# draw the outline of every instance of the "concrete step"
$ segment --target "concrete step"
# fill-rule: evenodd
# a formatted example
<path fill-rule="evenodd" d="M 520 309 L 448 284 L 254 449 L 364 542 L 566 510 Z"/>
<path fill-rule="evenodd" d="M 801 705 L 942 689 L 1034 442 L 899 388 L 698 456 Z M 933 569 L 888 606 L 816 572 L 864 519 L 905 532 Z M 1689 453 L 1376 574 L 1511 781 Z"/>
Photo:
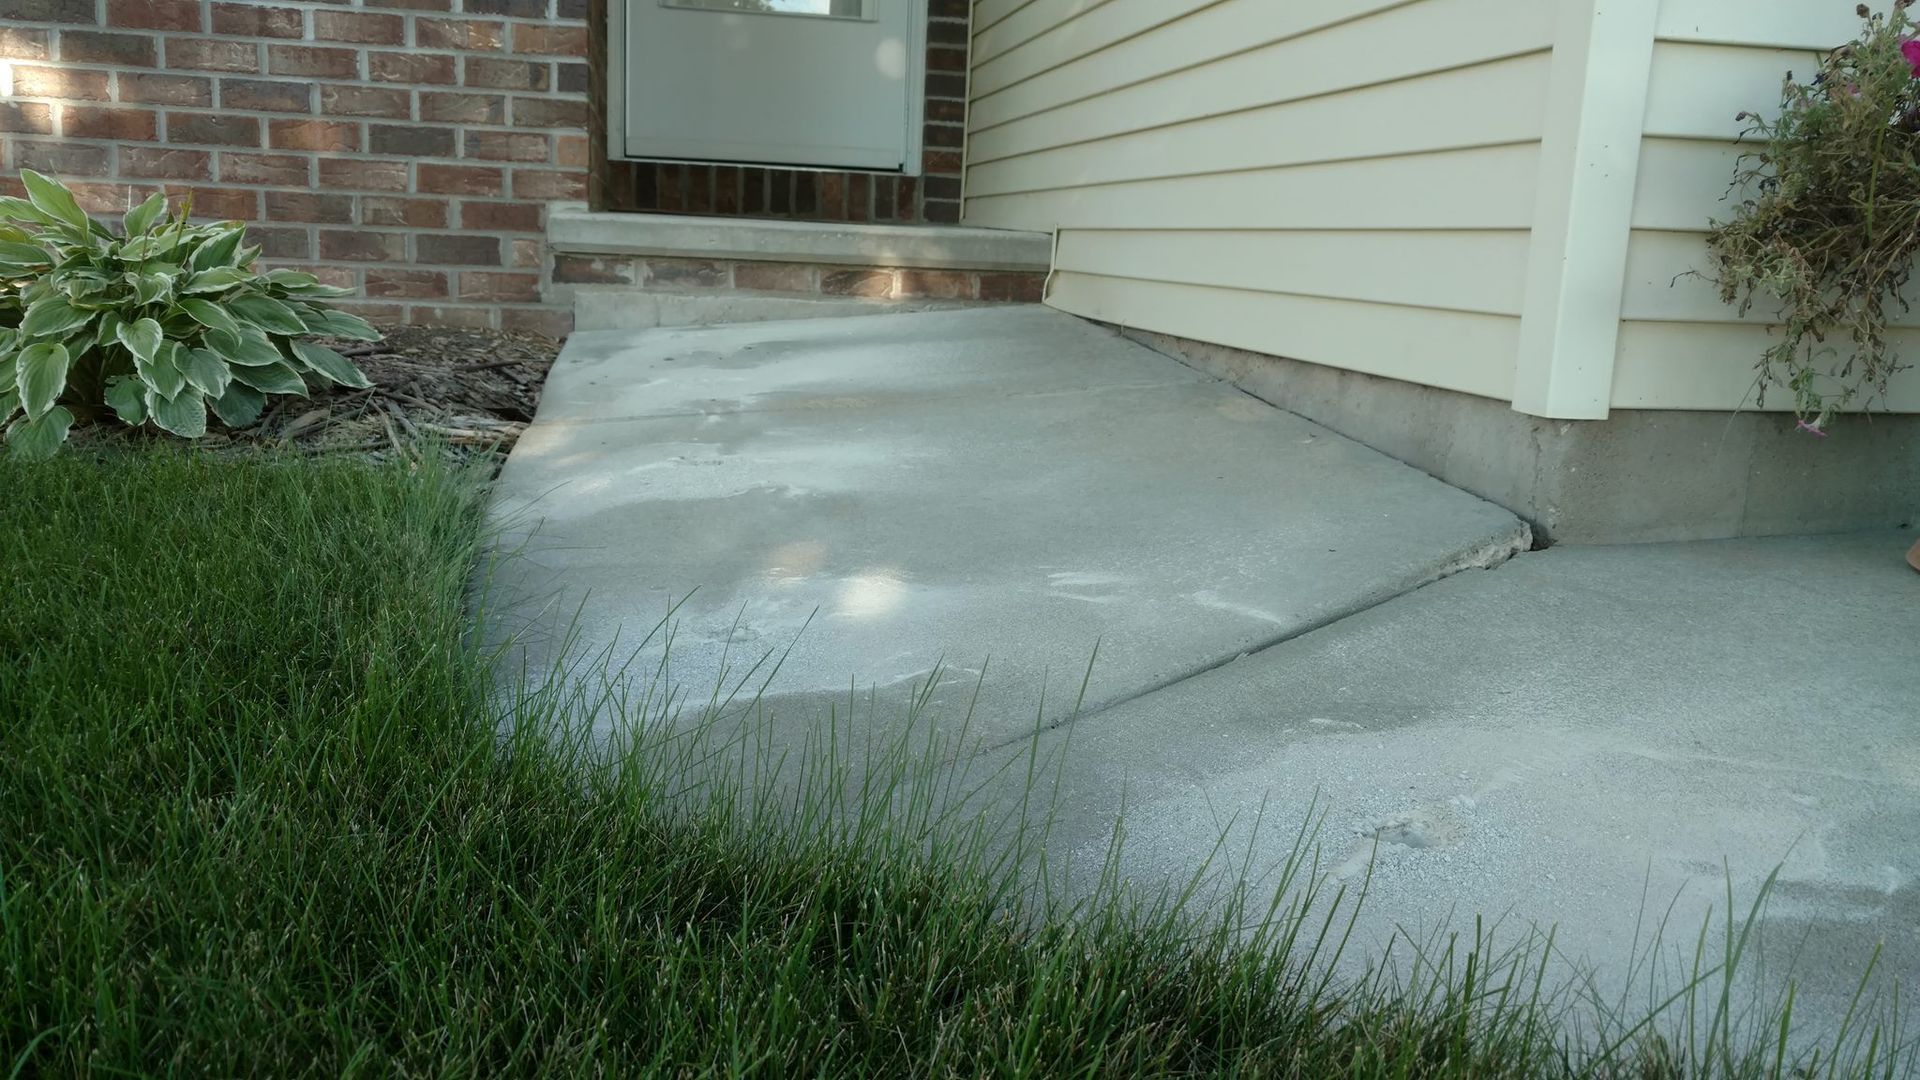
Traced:
<path fill-rule="evenodd" d="M 706 292 L 654 291 L 632 286 L 580 286 L 573 292 L 575 331 L 605 331 L 824 318 L 951 309 L 967 305 L 961 302 L 924 299 L 883 300 L 738 290 Z"/>

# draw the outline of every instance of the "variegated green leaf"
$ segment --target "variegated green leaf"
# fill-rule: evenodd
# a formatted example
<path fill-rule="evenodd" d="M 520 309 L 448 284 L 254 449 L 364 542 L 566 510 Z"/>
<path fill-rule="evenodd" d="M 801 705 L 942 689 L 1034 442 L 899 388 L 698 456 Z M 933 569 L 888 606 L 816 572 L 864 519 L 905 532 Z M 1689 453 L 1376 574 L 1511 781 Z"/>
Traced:
<path fill-rule="evenodd" d="M 172 279 L 163 273 L 151 272 L 137 273 L 129 272 L 125 278 L 135 289 L 137 302 L 142 305 L 154 303 L 165 297 L 171 289 Z"/>
<path fill-rule="evenodd" d="M 307 385 L 290 365 L 283 362 L 277 364 L 254 367 L 232 367 L 231 372 L 236 383 L 244 384 L 265 394 L 290 394 L 307 397 Z"/>
<path fill-rule="evenodd" d="M 189 385 L 196 387 L 210 398 L 216 398 L 224 392 L 232 377 L 229 365 L 218 354 L 206 349 L 182 348 L 175 354 L 178 364 Z"/>
<path fill-rule="evenodd" d="M 222 306 L 207 300 L 196 298 L 187 298 L 179 301 L 179 307 L 196 322 L 210 329 L 219 330 L 235 334 L 240 333 L 240 326 L 235 320 Z"/>
<path fill-rule="evenodd" d="M 206 433 L 206 403 L 201 391 L 188 385 L 171 397 L 163 396 L 150 390 L 146 396 L 146 405 L 150 419 L 159 427 L 176 435 L 187 438 L 198 438 Z"/>
<path fill-rule="evenodd" d="M 296 312 L 286 304 L 271 297 L 259 294 L 237 296 L 228 302 L 229 311 L 235 316 L 270 333 L 285 335 L 300 335 L 309 331 Z"/>
<path fill-rule="evenodd" d="M 139 361 L 150 361 L 159 350 L 164 338 L 163 330 L 158 322 L 151 318 L 141 318 L 133 323 L 120 325 L 116 332 L 117 339 Z"/>
<path fill-rule="evenodd" d="M 29 339 L 59 336 L 87 322 L 89 315 L 87 311 L 73 307 L 65 296 L 49 296 L 35 302 L 27 309 L 19 327 L 22 336 Z"/>
<path fill-rule="evenodd" d="M 54 343 L 39 343 L 23 349 L 17 356 L 16 386 L 21 396 L 22 405 L 29 417 L 38 417 L 49 411 L 65 389 L 70 360 L 68 350 L 62 345 Z"/>
<path fill-rule="evenodd" d="M 145 399 L 147 388 L 138 379 L 126 376 L 117 376 L 108 380 L 104 395 L 105 402 L 123 422 L 136 426 L 145 422 L 147 418 Z"/>
<path fill-rule="evenodd" d="M 209 402 L 214 413 L 227 426 L 236 428 L 243 427 L 255 421 L 264 410 L 266 398 L 261 392 L 236 380 L 228 386 L 225 393 Z"/>
<path fill-rule="evenodd" d="M 27 200 L 11 196 L 0 196 L 0 219 L 30 222 L 36 224 L 52 224 L 57 220 L 36 208 Z"/>
<path fill-rule="evenodd" d="M 103 346 L 118 341 L 119 330 L 123 323 L 121 317 L 113 311 L 100 312 L 97 324 L 95 339 L 96 344 Z"/>
<path fill-rule="evenodd" d="M 348 313 L 332 309 L 322 309 L 319 322 L 321 327 L 314 332 L 336 337 L 366 341 L 379 341 L 383 335 L 364 319 Z"/>
<path fill-rule="evenodd" d="M 352 388 L 363 389 L 372 386 L 365 375 L 348 359 L 332 349 L 312 342 L 294 341 L 291 346 L 296 356 L 312 370 L 333 383 Z"/>
<path fill-rule="evenodd" d="M 190 261 L 191 268 L 196 271 L 204 271 L 219 267 L 231 267 L 235 265 L 234 255 L 240 245 L 244 230 L 237 224 L 222 228 L 196 250 Z"/>
<path fill-rule="evenodd" d="M 12 391 L 17 386 L 17 356 L 8 355 L 4 359 L 0 359 L 0 392 Z"/>
<path fill-rule="evenodd" d="M 263 333 L 252 327 L 243 327 L 241 334 L 233 334 L 223 331 L 209 330 L 204 339 L 207 346 L 233 364 L 248 366 L 262 366 L 283 362 L 285 358 L 279 348 Z"/>
<path fill-rule="evenodd" d="M 37 417 L 16 419 L 7 429 L 7 441 L 12 454 L 25 460 L 43 460 L 52 456 L 66 439 L 74 419 L 67 409 L 57 406 Z"/>
<path fill-rule="evenodd" d="M 254 276 L 248 272 L 234 267 L 217 267 L 193 275 L 180 291 L 186 294 L 202 294 L 226 291 L 236 286 L 246 284 L 254 280 Z"/>
<path fill-rule="evenodd" d="M 136 370 L 142 382 L 162 396 L 171 398 L 181 392 L 185 384 L 185 377 L 177 362 L 179 348 L 171 342 L 164 342 L 150 359 L 136 361 Z"/>
<path fill-rule="evenodd" d="M 20 411 L 19 395 L 16 389 L 0 392 L 0 423 L 4 423 L 12 419 L 14 415 Z"/>
<path fill-rule="evenodd" d="M 128 236 L 137 236 L 145 233 L 166 214 L 167 202 L 164 194 L 155 193 L 144 202 L 126 213 L 122 219 L 125 232 Z"/>
<path fill-rule="evenodd" d="M 43 270 L 53 265 L 53 257 L 42 247 L 33 243 L 9 241 L 0 241 L 0 272 L 21 273 Z"/>
<path fill-rule="evenodd" d="M 20 176 L 33 206 L 44 214 L 85 234 L 89 232 L 89 219 L 68 191 L 58 183 L 30 169 L 21 169 Z"/>

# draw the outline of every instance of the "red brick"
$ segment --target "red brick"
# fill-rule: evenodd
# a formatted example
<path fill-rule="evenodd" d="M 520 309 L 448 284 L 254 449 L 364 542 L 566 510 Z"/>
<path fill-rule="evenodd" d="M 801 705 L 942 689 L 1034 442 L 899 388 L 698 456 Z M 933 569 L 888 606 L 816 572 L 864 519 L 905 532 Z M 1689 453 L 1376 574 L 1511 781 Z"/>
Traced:
<path fill-rule="evenodd" d="M 734 286 L 739 289 L 803 293 L 817 292 L 813 267 L 802 264 L 780 263 L 748 263 L 736 265 L 734 269 Z"/>
<path fill-rule="evenodd" d="M 155 67 L 158 54 L 157 39 L 151 35 L 89 32 L 78 30 L 65 30 L 60 34 L 59 49 L 63 63 L 93 63 L 110 64 L 116 67 Z M 6 33 L 0 29 L 0 44 L 5 42 Z"/>
<path fill-rule="evenodd" d="M 458 298 L 465 301 L 502 302 L 536 302 L 540 300 L 539 275 L 498 272 L 463 271 L 459 274 Z"/>
<path fill-rule="evenodd" d="M 363 230 L 322 230 L 320 234 L 320 258 L 332 260 L 359 262 L 397 262 L 406 260 L 406 237 L 405 233 L 374 232 Z"/>
<path fill-rule="evenodd" d="M 367 56 L 368 78 L 373 81 L 396 82 L 418 85 L 452 85 L 455 81 L 455 60 L 452 56 L 390 52 L 369 52 Z"/>
<path fill-rule="evenodd" d="M 69 105 L 62 108 L 62 135 L 71 138 L 96 138 L 135 141 L 151 141 L 157 137 L 157 113 L 147 109 L 86 107 Z"/>
<path fill-rule="evenodd" d="M 226 35 L 294 39 L 301 39 L 304 35 L 302 12 L 299 8 L 269 6 L 257 3 L 216 3 L 211 4 L 213 32 Z"/>
<path fill-rule="evenodd" d="M 119 169 L 122 176 L 141 178 L 212 181 L 212 155 L 209 151 L 164 147 L 121 146 L 119 150 Z"/>
<path fill-rule="evenodd" d="M 120 99 L 123 103 L 139 103 L 187 106 L 211 107 L 213 99 L 213 83 L 211 79 L 197 76 L 124 72 L 118 75 L 118 87 Z"/>
<path fill-rule="evenodd" d="M 590 69 L 586 63 L 574 62 L 556 62 L 555 88 L 561 93 L 583 95 L 589 92 Z"/>
<path fill-rule="evenodd" d="M 496 266 L 501 265 L 501 238 L 496 236 L 468 234 L 421 234 L 416 239 L 416 263 L 431 265 L 463 265 Z"/>
<path fill-rule="evenodd" d="M 1037 303 L 1043 298 L 1044 274 L 1032 273 L 980 273 L 979 278 L 978 298 L 983 301 Z"/>
<path fill-rule="evenodd" d="M 925 121 L 958 124 L 964 123 L 966 118 L 966 105 L 963 101 L 940 99 L 928 99 L 925 103 Z"/>
<path fill-rule="evenodd" d="M 371 8 L 398 9 L 431 12 L 449 12 L 454 8 L 453 0 L 365 0 L 364 6 Z"/>
<path fill-rule="evenodd" d="M 416 47 L 470 51 L 497 51 L 502 48 L 506 35 L 506 24 L 498 21 L 457 19 L 437 19 L 422 17 L 415 20 L 413 43 Z"/>
<path fill-rule="evenodd" d="M 250 221 L 258 219 L 259 192 L 253 190 L 168 184 L 163 189 L 173 198 L 191 197 L 192 216 L 197 219 L 214 219 Z"/>
<path fill-rule="evenodd" d="M 480 329 L 491 329 L 493 308 L 489 306 L 471 307 L 458 307 L 413 305 L 407 309 L 407 322 L 419 325 L 453 326 Z"/>
<path fill-rule="evenodd" d="M 111 146 L 63 142 L 38 142 L 16 141 L 13 145 L 12 167 L 16 169 L 29 169 L 46 174 L 88 177 L 98 177 L 110 174 Z"/>
<path fill-rule="evenodd" d="M 0 26 L 0 59 L 17 60 L 43 60 L 51 58 L 50 31 L 10 26 Z M 85 34 L 85 31 L 71 31 L 76 34 Z"/>
<path fill-rule="evenodd" d="M 514 53 L 576 57 L 587 56 L 589 39 L 586 27 L 535 23 L 517 23 L 513 28 L 512 44 Z"/>
<path fill-rule="evenodd" d="M 405 161 L 386 161 L 351 158 L 321 158 L 319 163 L 320 187 L 327 190 L 388 191 L 406 191 L 408 166 Z"/>
<path fill-rule="evenodd" d="M 158 190 L 154 185 L 141 184 L 70 182 L 66 185 L 81 207 L 91 214 L 104 215 L 118 215 L 143 201 Z"/>
<path fill-rule="evenodd" d="M 929 123 L 923 126 L 923 144 L 929 148 L 959 148 L 963 146 L 965 129 L 961 125 Z"/>
<path fill-rule="evenodd" d="M 251 42 L 209 39 L 170 37 L 166 41 L 165 51 L 166 65 L 169 69 L 204 70 L 243 73 L 253 73 L 259 71 L 257 46 Z"/>
<path fill-rule="evenodd" d="M 261 122 L 255 117 L 213 113 L 188 113 L 169 111 L 166 115 L 166 137 L 168 142 L 243 147 L 257 147 L 261 145 Z"/>
<path fill-rule="evenodd" d="M 667 258 L 648 258 L 643 261 L 646 283 L 679 288 L 726 288 L 730 283 L 729 267 L 723 263 L 706 260 Z"/>
<path fill-rule="evenodd" d="M 586 197 L 586 174 L 581 172 L 521 169 L 514 169 L 512 179 L 512 193 L 515 198 L 547 200 L 576 200 Z"/>
<path fill-rule="evenodd" d="M 443 199 L 367 195 L 360 198 L 360 223 L 366 225 L 417 228 L 445 228 L 448 223 L 448 201 Z"/>
<path fill-rule="evenodd" d="M 299 155 L 281 155 L 222 152 L 219 156 L 219 175 L 222 182 L 305 187 L 312 183 L 311 158 Z"/>
<path fill-rule="evenodd" d="M 898 295 L 904 297 L 923 297 L 941 299 L 974 299 L 977 294 L 977 282 L 972 274 L 960 271 L 904 269 L 899 272 Z"/>
<path fill-rule="evenodd" d="M 504 188 L 503 170 L 497 168 L 472 166 L 422 164 L 418 165 L 417 190 L 428 193 L 493 196 L 502 195 Z"/>
<path fill-rule="evenodd" d="M 419 120 L 453 123 L 500 124 L 505 122 L 507 98 L 503 95 L 421 91 L 419 95 Z"/>
<path fill-rule="evenodd" d="M 404 308 L 395 304 L 374 303 L 342 299 L 329 302 L 335 307 L 368 320 L 378 325 L 393 325 L 401 323 L 404 317 Z"/>
<path fill-rule="evenodd" d="M 332 115 L 360 116 L 405 119 L 411 116 L 411 94 L 408 90 L 396 88 L 322 84 L 320 88 L 320 108 L 322 113 Z"/>
<path fill-rule="evenodd" d="M 30 22 L 49 22 L 93 24 L 97 19 L 95 0 L 9 0 L 6 12 L 9 21 Z"/>
<path fill-rule="evenodd" d="M 463 201 L 460 208 L 460 228 L 467 229 L 531 232 L 540 231 L 543 206 L 537 203 L 499 203 Z"/>
<path fill-rule="evenodd" d="M 294 191 L 267 191 L 265 199 L 265 218 L 270 221 L 345 224 L 354 222 L 353 199 L 350 195 Z"/>
<path fill-rule="evenodd" d="M 509 265 L 522 268 L 537 268 L 543 266 L 545 259 L 545 246 L 543 241 L 536 238 L 516 237 L 509 240 Z"/>
<path fill-rule="evenodd" d="M 404 16 L 359 11 L 317 10 L 312 13 L 313 34 L 316 40 L 349 42 L 361 44 L 398 45 L 405 43 L 405 20 Z"/>
<path fill-rule="evenodd" d="M 534 19 L 546 19 L 549 14 L 548 0 L 463 0 L 463 10 L 471 14 L 485 14 Z"/>
<path fill-rule="evenodd" d="M 312 257 L 312 245 L 308 230 L 302 227 L 280 228 L 257 226 L 248 230 L 247 239 L 261 246 L 263 257 L 279 259 L 303 259 Z"/>
<path fill-rule="evenodd" d="M 191 33 L 204 32 L 200 0 L 106 0 L 106 24 L 110 26 Z"/>
<path fill-rule="evenodd" d="M 637 281 L 634 261 L 629 258 L 571 255 L 561 254 L 554 257 L 553 280 L 560 283 L 575 284 L 631 284 Z"/>
<path fill-rule="evenodd" d="M 573 332 L 574 318 L 570 311 L 551 308 L 502 308 L 500 312 L 500 327 L 504 330 L 537 334 L 556 340 L 566 337 Z"/>
<path fill-rule="evenodd" d="M 110 101 L 108 73 L 104 71 L 48 66 L 17 65 L 13 67 L 13 95 L 18 97 L 97 101 Z"/>
<path fill-rule="evenodd" d="M 550 160 L 552 150 L 550 138 L 543 134 L 511 132 L 490 132 L 469 130 L 465 136 L 464 156 L 478 159 L 545 163 Z"/>
<path fill-rule="evenodd" d="M 563 136 L 556 139 L 556 163 L 562 167 L 585 168 L 590 164 L 590 149 L 588 139 L 584 136 Z"/>
<path fill-rule="evenodd" d="M 0 101 L 0 133 L 52 134 L 51 106 L 41 103 Z"/>
<path fill-rule="evenodd" d="M 359 152 L 362 146 L 361 126 L 356 123 L 316 120 L 269 120 L 268 145 L 274 149 L 303 150 L 322 152 Z"/>
<path fill-rule="evenodd" d="M 306 82 L 222 78 L 218 81 L 221 109 L 230 110 L 308 113 L 312 111 L 312 83 Z"/>
<path fill-rule="evenodd" d="M 547 90 L 550 84 L 549 64 L 518 60 L 495 59 L 468 56 L 462 58 L 462 81 L 465 86 L 515 90 Z"/>
<path fill-rule="evenodd" d="M 820 278 L 820 291 L 828 294 L 877 298 L 891 297 L 894 292 L 894 275 L 892 271 L 869 269 L 837 269 L 822 271 Z"/>
<path fill-rule="evenodd" d="M 513 100 L 512 107 L 513 125 L 523 127 L 540 127 L 585 129 L 591 115 L 586 101 L 562 98 L 517 96 Z"/>
<path fill-rule="evenodd" d="M 269 45 L 268 50 L 268 71 L 273 75 L 306 76 L 345 79 L 357 78 L 359 70 L 358 52 L 354 49 L 317 47 L 296 45 Z"/>
<path fill-rule="evenodd" d="M 368 152 L 375 154 L 387 154 L 414 157 L 450 157 L 455 154 L 456 136 L 454 128 L 409 124 L 369 124 L 368 129 Z"/>
<path fill-rule="evenodd" d="M 366 271 L 364 291 L 368 297 L 416 298 L 439 299 L 449 296 L 449 276 L 443 271 L 374 268 Z"/>

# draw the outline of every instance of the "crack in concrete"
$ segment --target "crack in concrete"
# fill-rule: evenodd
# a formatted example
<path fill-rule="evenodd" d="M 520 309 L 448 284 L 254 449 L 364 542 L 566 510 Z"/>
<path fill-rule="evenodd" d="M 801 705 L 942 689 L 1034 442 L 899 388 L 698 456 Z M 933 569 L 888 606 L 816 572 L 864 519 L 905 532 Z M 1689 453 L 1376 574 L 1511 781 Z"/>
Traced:
<path fill-rule="evenodd" d="M 1532 529 L 1526 521 L 1517 519 L 1515 529 L 1438 565 L 1410 585 L 1379 597 L 1365 598 L 1288 633 L 1278 635 L 1251 648 L 1198 666 L 1082 712 L 1076 712 L 1037 727 L 1031 731 L 976 748 L 976 755 L 1002 750 L 1061 728 L 1107 714 L 1120 707 L 1229 666 L 1324 629 L 1469 570 L 1492 569 L 1534 551 Z"/>

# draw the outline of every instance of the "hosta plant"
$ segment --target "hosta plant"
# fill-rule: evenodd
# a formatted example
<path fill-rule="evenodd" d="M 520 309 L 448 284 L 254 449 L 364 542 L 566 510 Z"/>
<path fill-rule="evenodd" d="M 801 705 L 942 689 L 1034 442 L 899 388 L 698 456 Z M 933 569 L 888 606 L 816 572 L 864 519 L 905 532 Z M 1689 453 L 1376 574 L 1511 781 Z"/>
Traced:
<path fill-rule="evenodd" d="M 1889 318 L 1907 308 L 1904 292 L 1920 250 L 1920 46 L 1906 0 L 1896 0 L 1886 15 L 1858 7 L 1864 25 L 1860 38 L 1821 57 L 1811 80 L 1785 77 L 1779 110 L 1768 116 L 1742 112 L 1753 147 L 1739 160 L 1733 185 L 1741 194 L 1730 220 L 1715 223 L 1709 238 L 1713 276 L 1724 299 L 1745 313 L 1756 301 L 1773 309 L 1777 336 L 1758 364 L 1758 386 L 1790 393 L 1802 428 L 1819 435 L 1836 412 L 1884 399 L 1890 379 L 1905 366 L 1889 341 Z"/>
<path fill-rule="evenodd" d="M 172 213 L 159 193 L 125 214 L 117 231 L 89 217 L 63 185 L 31 171 L 20 171 L 28 198 L 0 197 L 0 416 L 11 452 L 37 458 L 55 453 L 76 423 L 117 421 L 154 427 L 190 439 L 205 433 L 210 412 L 228 426 L 245 426 L 260 415 L 270 394 L 307 395 L 310 385 L 369 386 L 365 376 L 343 355 L 310 339 L 313 335 L 374 341 L 379 336 L 366 321 L 318 302 L 346 291 L 323 285 L 313 275 L 282 269 L 255 271 L 258 248 L 245 245 L 244 226 L 234 221 L 190 225 L 187 205 Z"/>

